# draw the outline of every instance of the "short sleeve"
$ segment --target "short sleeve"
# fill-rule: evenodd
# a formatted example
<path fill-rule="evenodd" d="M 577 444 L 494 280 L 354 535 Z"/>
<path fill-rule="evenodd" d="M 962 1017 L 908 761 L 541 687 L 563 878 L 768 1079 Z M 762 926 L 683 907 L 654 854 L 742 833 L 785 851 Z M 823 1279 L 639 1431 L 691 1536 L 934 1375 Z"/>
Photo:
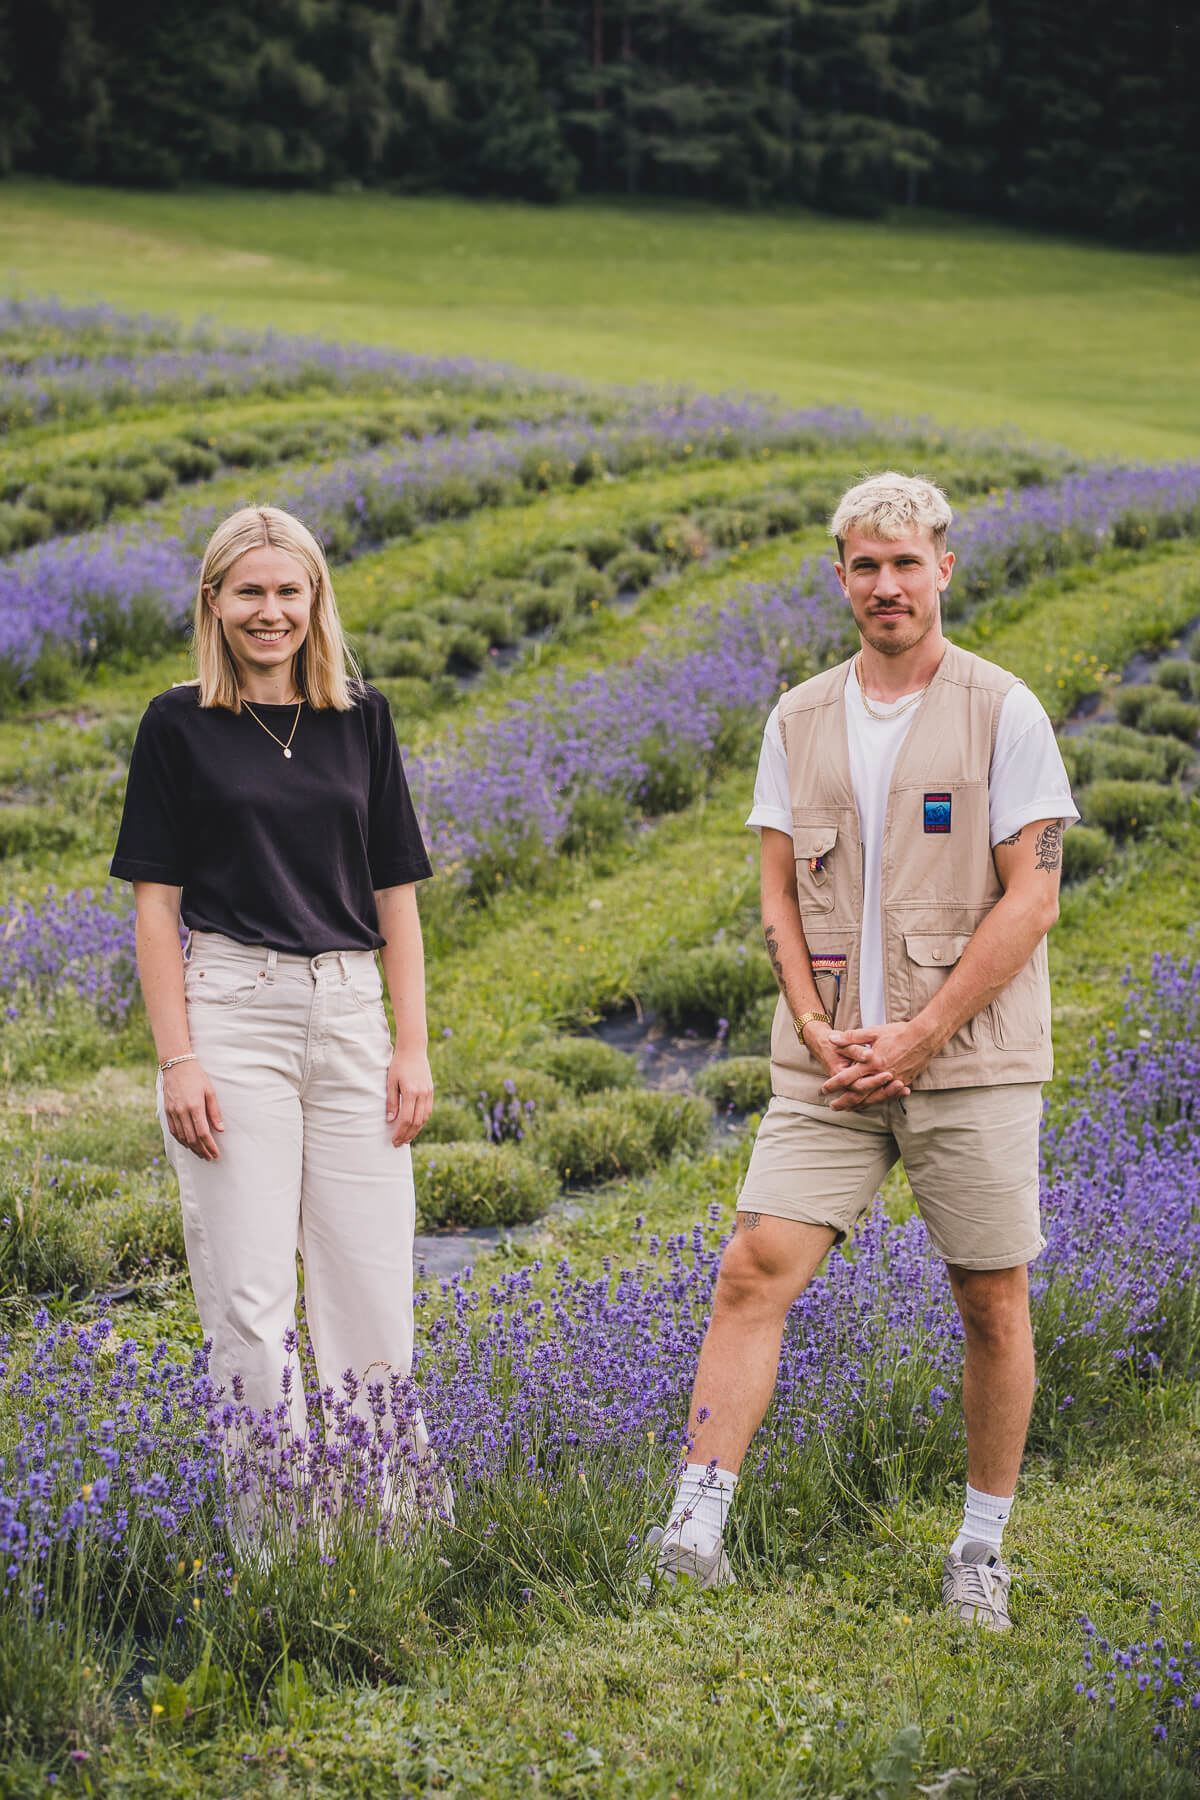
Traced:
<path fill-rule="evenodd" d="M 764 731 L 755 782 L 753 807 L 746 821 L 747 826 L 760 832 L 765 826 L 790 835 L 792 830 L 790 791 L 787 759 L 779 719 L 779 709 L 777 705 L 768 717 Z"/>
<path fill-rule="evenodd" d="M 132 751 L 120 827 L 110 874 L 127 881 L 144 880 L 182 888 L 189 873 L 182 825 L 185 818 L 183 773 L 179 763 L 181 746 L 161 706 L 152 701 L 140 724 Z"/>
<path fill-rule="evenodd" d="M 409 884 L 429 878 L 433 872 L 411 797 L 393 724 L 386 700 L 377 690 L 368 688 L 362 704 L 368 708 L 371 759 L 367 851 L 371 883 L 375 890 Z"/>
<path fill-rule="evenodd" d="M 990 838 L 993 847 L 1035 820 L 1059 818 L 1067 828 L 1080 817 L 1072 797 L 1069 780 L 1050 720 L 1037 697 L 1023 684 L 1016 685 L 1005 697 L 999 719 L 989 781 Z"/>

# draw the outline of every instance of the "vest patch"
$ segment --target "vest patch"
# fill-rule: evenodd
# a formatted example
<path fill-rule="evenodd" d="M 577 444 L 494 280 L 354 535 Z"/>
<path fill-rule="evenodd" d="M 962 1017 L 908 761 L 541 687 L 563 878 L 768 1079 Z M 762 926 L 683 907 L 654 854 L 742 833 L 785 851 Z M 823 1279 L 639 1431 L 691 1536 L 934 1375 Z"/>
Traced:
<path fill-rule="evenodd" d="M 924 794 L 924 831 L 928 834 L 948 834 L 951 829 L 951 807 L 952 797 L 950 793 L 928 792 Z"/>

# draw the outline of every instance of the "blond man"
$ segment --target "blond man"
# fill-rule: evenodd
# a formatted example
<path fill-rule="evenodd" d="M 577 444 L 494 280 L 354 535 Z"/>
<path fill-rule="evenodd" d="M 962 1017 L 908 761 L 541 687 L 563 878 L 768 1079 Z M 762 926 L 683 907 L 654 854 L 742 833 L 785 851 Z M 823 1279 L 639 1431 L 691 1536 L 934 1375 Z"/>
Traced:
<path fill-rule="evenodd" d="M 1078 817 L 1050 723 L 1038 700 L 1011 674 L 948 643 L 939 606 L 956 560 L 945 543 L 952 516 L 945 494 L 928 482 L 887 472 L 850 489 L 835 511 L 836 570 L 861 640 L 855 656 L 788 691 L 766 723 L 750 825 L 761 833 L 762 922 L 780 994 L 772 1036 L 773 1097 L 759 1132 L 720 1273 L 692 1396 L 690 1457 L 665 1528 L 651 1534 L 659 1574 L 716 1586 L 730 1579 L 721 1535 L 741 1463 L 773 1393 L 785 1316 L 832 1246 L 849 1236 L 892 1165 L 901 1158 L 935 1250 L 944 1260 L 965 1333 L 963 1401 L 967 1438 L 967 1483 L 962 1525 L 944 1561 L 943 1601 L 957 1617 L 1001 1631 L 1010 1625 L 1002 1542 L 1021 1462 L 1035 1382 L 1026 1267 L 1040 1250 L 1038 1147 L 1042 1084 L 1052 1073 L 1051 1018 L 1045 937 L 1057 916 L 1063 828 Z"/>

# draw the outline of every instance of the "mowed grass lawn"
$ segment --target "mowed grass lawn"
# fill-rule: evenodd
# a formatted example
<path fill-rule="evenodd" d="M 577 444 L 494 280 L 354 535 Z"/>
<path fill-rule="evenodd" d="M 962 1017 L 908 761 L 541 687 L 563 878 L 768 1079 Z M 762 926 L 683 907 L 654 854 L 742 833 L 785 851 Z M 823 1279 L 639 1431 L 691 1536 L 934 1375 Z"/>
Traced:
<path fill-rule="evenodd" d="M 980 428 L 1012 427 L 1098 457 L 1161 458 L 1193 454 L 1200 448 L 1199 256 L 1146 255 L 942 215 L 897 213 L 885 222 L 847 222 L 804 213 L 743 214 L 707 208 L 594 202 L 558 209 L 428 198 L 207 191 L 185 196 L 86 189 L 22 180 L 0 184 L 0 283 L 75 298 L 99 296 L 116 304 L 441 352 L 493 357 L 596 381 L 658 381 L 771 392 L 797 403 L 848 401 Z"/>

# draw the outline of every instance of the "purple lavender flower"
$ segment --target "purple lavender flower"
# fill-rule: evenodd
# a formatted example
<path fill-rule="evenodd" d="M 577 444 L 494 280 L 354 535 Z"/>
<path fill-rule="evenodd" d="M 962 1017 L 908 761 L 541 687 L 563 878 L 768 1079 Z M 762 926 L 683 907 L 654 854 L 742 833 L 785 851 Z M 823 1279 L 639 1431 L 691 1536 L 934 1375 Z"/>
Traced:
<path fill-rule="evenodd" d="M 39 903 L 15 900 L 0 909 L 0 997 L 12 1008 L 24 996 L 52 1017 L 58 1003 L 71 1007 L 85 1000 L 103 1020 L 118 1026 L 127 1017 L 137 991 L 133 914 L 126 895 L 109 883 L 99 898 L 89 889 L 61 894 L 49 887 Z"/>
<path fill-rule="evenodd" d="M 174 1363 L 163 1345 L 141 1358 L 132 1343 L 113 1346 L 109 1321 L 83 1327 L 38 1316 L 30 1360 L 10 1366 L 0 1344 L 0 1389 L 6 1426 L 0 1461 L 0 1562 L 6 1591 L 36 1605 L 48 1558 L 63 1544 L 116 1555 L 135 1529 L 182 1547 L 219 1527 L 222 1454 L 230 1454 L 229 1504 L 266 1508 L 272 1527 L 294 1542 L 349 1501 L 386 1523 L 396 1494 L 412 1492 L 435 1511 L 443 1465 L 459 1489 L 495 1495 L 532 1479 L 545 1494 L 566 1482 L 642 1470 L 647 1440 L 678 1447 L 694 1360 L 707 1323 L 721 1249 L 702 1227 L 646 1248 L 635 1264 L 583 1278 L 562 1261 L 547 1293 L 536 1288 L 537 1265 L 499 1274 L 482 1300 L 463 1276 L 444 1283 L 420 1316 L 429 1321 L 413 1381 L 361 1390 L 351 1373 L 341 1393 L 307 1391 L 309 1432 L 289 1432 L 286 1403 L 261 1416 L 211 1389 L 202 1352 L 187 1366 Z M 1154 982 L 1130 997 L 1128 1022 L 1154 1021 L 1154 1045 L 1104 1047 L 1077 1092 L 1068 1126 L 1047 1136 L 1044 1205 L 1050 1243 L 1035 1268 L 1033 1307 L 1046 1380 L 1070 1374 L 1075 1391 L 1102 1405 L 1130 1362 L 1150 1346 L 1186 1365 L 1196 1350 L 1190 1294 L 1200 1273 L 1200 1144 L 1193 1115 L 1200 1059 L 1200 964 L 1161 957 Z M 880 1414 L 880 1396 L 907 1380 L 929 1418 L 906 1429 L 947 1433 L 941 1405 L 961 1366 L 961 1331 L 942 1269 L 918 1220 L 895 1226 L 876 1208 L 860 1233 L 853 1260 L 835 1255 L 788 1315 L 777 1392 L 751 1467 L 771 1481 L 819 1441 L 850 1471 Z M 1155 1707 L 1196 1690 L 1200 1658 L 1189 1640 L 1169 1655 L 1166 1636 L 1118 1651 L 1085 1619 L 1087 1694 L 1122 1676 Z M 440 1464 L 426 1468 L 412 1446 L 418 1406 L 429 1426 Z"/>

